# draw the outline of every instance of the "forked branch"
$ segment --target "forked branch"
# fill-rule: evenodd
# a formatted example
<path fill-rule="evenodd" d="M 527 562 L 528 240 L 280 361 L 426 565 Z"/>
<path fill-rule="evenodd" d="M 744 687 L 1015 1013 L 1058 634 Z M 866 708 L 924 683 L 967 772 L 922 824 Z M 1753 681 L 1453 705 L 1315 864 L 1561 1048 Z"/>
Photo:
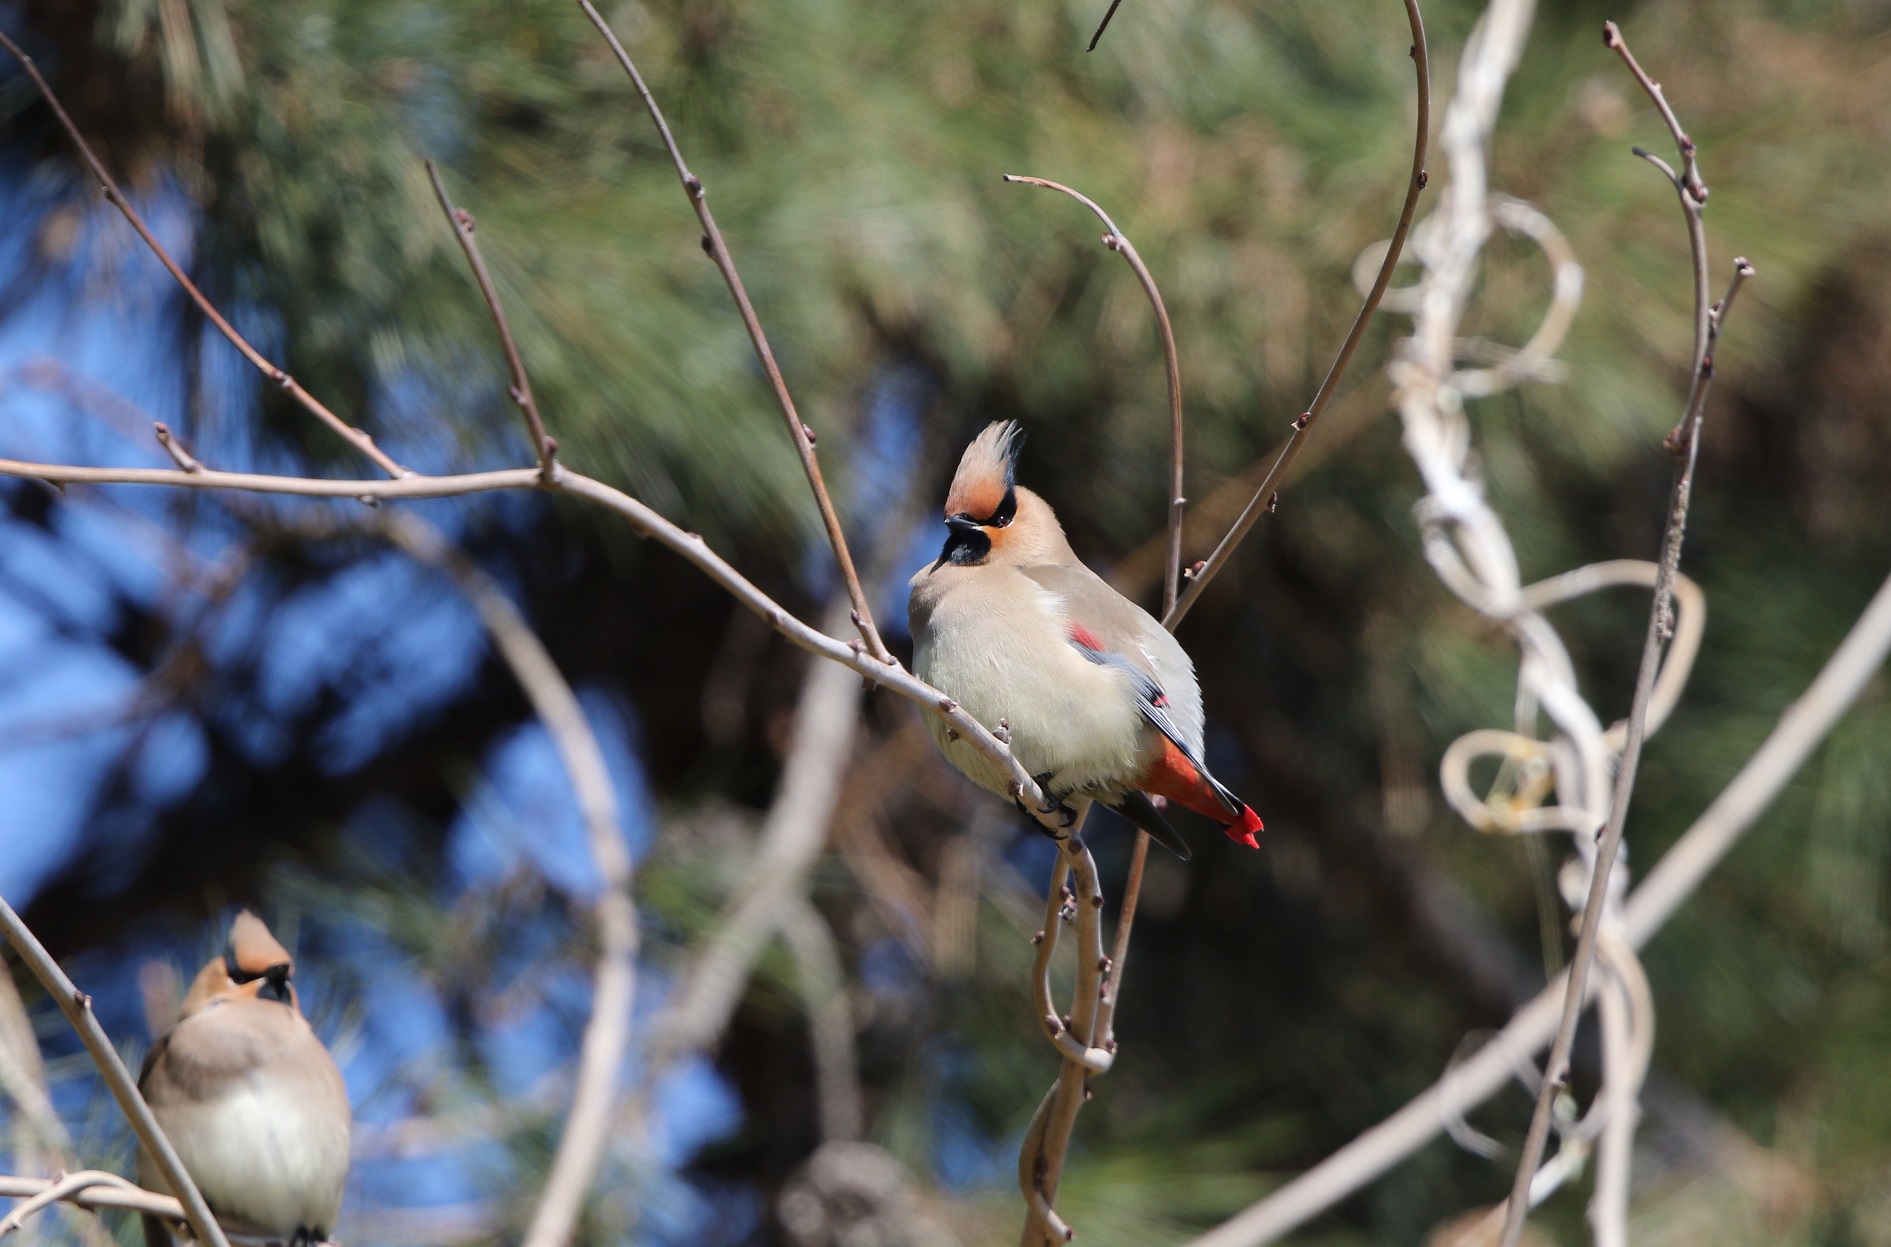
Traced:
<path fill-rule="evenodd" d="M 1786 708 L 1764 742 L 1626 900 L 1621 929 L 1632 947 L 1642 949 L 1686 902 L 1767 809 L 1865 691 L 1891 654 L 1891 578 L 1886 579 L 1804 693 Z M 1193 1242 L 1187 1247 L 1257 1247 L 1277 1240 L 1352 1195 L 1443 1132 L 1446 1122 L 1488 1099 L 1512 1081 L 1516 1066 L 1550 1041 L 1556 1030 L 1567 977 L 1552 982 L 1517 1012 L 1499 1034 L 1398 1111 L 1293 1180 Z"/>

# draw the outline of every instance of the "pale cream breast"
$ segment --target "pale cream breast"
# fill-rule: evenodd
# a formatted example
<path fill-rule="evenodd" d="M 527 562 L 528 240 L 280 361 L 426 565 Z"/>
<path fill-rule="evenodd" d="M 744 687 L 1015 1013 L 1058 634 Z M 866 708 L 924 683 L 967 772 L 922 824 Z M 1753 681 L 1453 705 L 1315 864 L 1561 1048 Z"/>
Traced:
<path fill-rule="evenodd" d="M 949 565 L 915 576 L 913 606 L 916 674 L 949 695 L 989 729 L 1007 725 L 1014 754 L 1031 775 L 1050 774 L 1052 786 L 1060 792 L 1087 793 L 1108 791 L 1139 770 L 1149 744 L 1131 687 L 1122 672 L 1090 663 L 1070 643 L 1060 599 L 1019 572 L 1008 568 L 957 568 Z M 1009 777 L 967 741 L 947 739 L 947 724 L 929 715 L 929 727 L 949 761 L 981 786 L 1002 795 L 1008 793 Z"/>

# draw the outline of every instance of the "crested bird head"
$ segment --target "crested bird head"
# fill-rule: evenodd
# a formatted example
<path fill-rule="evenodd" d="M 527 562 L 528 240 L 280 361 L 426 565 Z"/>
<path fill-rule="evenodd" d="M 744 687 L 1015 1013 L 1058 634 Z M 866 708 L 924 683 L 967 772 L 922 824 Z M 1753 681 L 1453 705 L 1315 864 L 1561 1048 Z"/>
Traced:
<path fill-rule="evenodd" d="M 233 921 L 224 954 L 208 962 L 199 973 L 184 1001 L 180 1016 L 186 1017 L 218 1001 L 256 999 L 278 1002 L 300 1011 L 293 982 L 293 958 L 255 914 L 244 908 Z"/>
<path fill-rule="evenodd" d="M 989 423 L 965 449 L 949 490 L 943 513 L 949 536 L 933 571 L 943 565 L 976 566 L 994 562 L 1002 564 L 1023 562 L 1068 548 L 1051 507 L 1031 491 L 1015 485 L 1016 460 L 1024 438 L 1018 422 L 1006 420 Z"/>

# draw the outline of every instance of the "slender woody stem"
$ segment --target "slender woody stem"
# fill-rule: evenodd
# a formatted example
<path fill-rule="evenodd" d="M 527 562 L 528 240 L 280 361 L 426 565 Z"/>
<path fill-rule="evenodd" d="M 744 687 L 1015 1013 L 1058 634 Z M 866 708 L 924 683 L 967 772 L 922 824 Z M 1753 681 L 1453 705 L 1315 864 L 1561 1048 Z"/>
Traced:
<path fill-rule="evenodd" d="M 0 897 L 0 931 L 54 999 L 83 1042 L 139 1140 L 178 1199 L 199 1243 L 211 1247 L 230 1247 L 222 1229 L 138 1089 L 135 1081 L 92 1011 L 90 996 L 80 991 L 8 903 Z"/>
<path fill-rule="evenodd" d="M 1695 146 L 1682 131 L 1659 88 L 1640 70 L 1614 22 L 1604 24 L 1604 44 L 1618 52 L 1661 110 L 1683 158 L 1685 173 L 1677 178 L 1670 169 L 1662 169 L 1676 187 L 1687 226 L 1695 279 L 1696 335 L 1689 395 L 1681 421 L 1668 444 L 1678 455 L 1650 614 L 1608 817 L 1600 837 L 1559 1023 L 1555 1033 L 1508 1203 L 1499 1247 L 1516 1247 L 1528 1212 L 1530 1188 L 1547 1143 L 1552 1104 L 1566 1077 L 1569 1058 L 1583 1006 L 1611 872 L 1619 850 L 1645 736 L 1649 705 L 1664 643 L 1672 631 L 1671 596 L 1685 534 L 1702 429 L 1704 405 L 1712 377 L 1712 350 L 1732 301 L 1753 268 L 1743 259 L 1736 259 L 1730 287 L 1718 314 L 1706 302 L 1709 277 L 1702 212 L 1708 193 L 1697 172 Z M 1637 152 L 1661 168 L 1659 159 Z"/>
<path fill-rule="evenodd" d="M 112 1174 L 115 1181 L 66 1185 L 67 1180 L 83 1177 L 85 1173 L 76 1173 L 57 1179 L 0 1175 L 0 1198 L 36 1200 L 63 1186 L 57 1199 L 93 1211 L 108 1209 L 142 1212 L 173 1221 L 186 1219 L 182 1204 L 174 1197 L 136 1186 Z M 16 1216 L 24 1220 L 17 1208 L 9 1218 Z"/>
<path fill-rule="evenodd" d="M 1417 0 L 1404 0 L 1413 40 L 1411 52 L 1416 67 L 1417 107 L 1413 160 L 1407 190 L 1398 221 L 1378 273 L 1339 352 L 1308 408 L 1292 424 L 1292 433 L 1243 512 L 1207 559 L 1191 574 L 1188 586 L 1172 609 L 1166 611 L 1162 622 L 1174 631 L 1209 582 L 1218 573 L 1262 514 L 1274 511 L 1278 490 L 1310 431 L 1330 401 L 1388 287 L 1412 225 L 1419 196 L 1428 183 L 1425 164 L 1429 141 L 1430 79 L 1425 31 Z"/>
<path fill-rule="evenodd" d="M 299 383 L 255 349 L 213 305 L 160 243 L 89 146 L 30 57 L 1 31 L 0 43 L 25 69 L 99 184 L 105 197 L 115 206 L 202 313 L 253 366 L 288 395 L 387 472 L 389 476 L 399 478 L 414 475 L 380 450 L 371 436 L 347 423 L 303 388 Z"/>
<path fill-rule="evenodd" d="M 1162 610 L 1165 616 L 1174 609 L 1179 584 L 1183 518 L 1186 502 L 1184 495 L 1183 405 L 1178 356 L 1171 320 L 1155 280 L 1130 239 L 1095 201 L 1068 186 L 1041 178 L 1006 174 L 1003 181 L 1054 190 L 1077 200 L 1102 221 L 1107 232 L 1102 237 L 1103 246 L 1122 255 L 1135 274 L 1154 310 L 1163 354 L 1168 385 L 1171 443 L 1166 569 Z"/>
<path fill-rule="evenodd" d="M 622 43 L 589 0 L 578 0 L 581 8 L 606 41 L 636 89 L 657 128 L 703 230 L 702 245 L 723 276 L 786 423 L 788 432 L 805 472 L 856 617 L 854 621 L 870 654 L 884 664 L 894 663 L 874 625 L 869 604 L 824 479 L 815 450 L 815 436 L 811 428 L 802 421 L 727 246 L 706 201 L 704 182 L 688 169 L 660 107 Z"/>
<path fill-rule="evenodd" d="M 16 1205 L 0 1222 L 0 1239 L 18 1230 L 32 1216 L 58 1202 L 72 1200 L 85 1191 L 103 1187 L 143 1193 L 141 1188 L 116 1174 L 100 1170 L 83 1170 L 65 1174 L 54 1179 L 42 1190 Z"/>
<path fill-rule="evenodd" d="M 558 443 L 546 433 L 513 333 L 475 237 L 476 223 L 471 213 L 452 204 L 434 161 L 428 159 L 425 165 L 439 202 L 465 255 L 499 335 L 502 348 L 511 377 L 509 395 L 522 414 L 539 464 L 542 482 L 551 483 Z"/>
<path fill-rule="evenodd" d="M 1041 1247 L 1046 1235 L 1065 1242 L 1075 1235 L 1052 1210 L 1076 1119 L 1088 1092 L 1089 1075 L 1106 1071 L 1108 1064 L 1080 1059 L 1065 1051 L 1057 1082 L 1041 1111 L 1044 1117 L 1040 1146 L 1021 1155 L 1021 1175 L 1027 1178 L 1025 1193 L 1029 1210 L 1021 1237 L 1021 1247 Z M 1100 911 L 1104 903 L 1095 863 L 1079 834 L 1072 834 L 1058 845 L 1077 886 L 1073 889 L 1077 923 L 1076 978 L 1069 1018 L 1057 1019 L 1062 1032 L 1105 1063 L 1109 1055 L 1091 1047 L 1096 1037 L 1104 966 Z"/>
<path fill-rule="evenodd" d="M 1041 789 L 1004 742 L 949 697 L 895 662 L 883 663 L 866 655 L 855 643 L 843 642 L 807 624 L 782 607 L 709 547 L 700 535 L 685 531 L 642 502 L 607 484 L 558 465 L 550 491 L 578 496 L 615 512 L 639 532 L 682 556 L 797 647 L 846 666 L 942 718 L 1010 776 L 1012 794 L 1036 809 L 1048 804 Z M 0 475 L 35 479 L 58 485 L 72 483 L 166 485 L 199 489 L 224 489 L 296 496 L 385 500 L 453 497 L 488 491 L 543 488 L 537 467 L 443 476 L 412 475 L 394 480 L 331 480 L 203 470 L 77 467 L 0 458 Z"/>
<path fill-rule="evenodd" d="M 1100 22 L 1086 48 L 1087 52 L 1094 51 L 1120 5 L 1121 0 L 1111 0 L 1107 10 Z"/>

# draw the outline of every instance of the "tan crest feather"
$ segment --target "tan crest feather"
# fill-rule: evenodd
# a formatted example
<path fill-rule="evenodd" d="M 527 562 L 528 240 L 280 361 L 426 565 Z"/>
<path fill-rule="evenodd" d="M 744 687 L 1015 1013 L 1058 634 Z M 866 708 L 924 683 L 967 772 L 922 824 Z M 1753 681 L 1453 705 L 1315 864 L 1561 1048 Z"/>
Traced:
<path fill-rule="evenodd" d="M 946 517 L 962 514 L 977 520 L 989 518 L 996 512 L 1013 485 L 1017 455 L 1022 445 L 1022 431 L 1016 421 L 1006 420 L 989 423 L 966 448 L 950 487 L 944 510 Z"/>
<path fill-rule="evenodd" d="M 236 917 L 232 924 L 228 946 L 230 958 L 236 968 L 247 974 L 261 975 L 273 967 L 293 963 L 290 954 L 275 938 L 261 919 L 245 908 Z"/>

